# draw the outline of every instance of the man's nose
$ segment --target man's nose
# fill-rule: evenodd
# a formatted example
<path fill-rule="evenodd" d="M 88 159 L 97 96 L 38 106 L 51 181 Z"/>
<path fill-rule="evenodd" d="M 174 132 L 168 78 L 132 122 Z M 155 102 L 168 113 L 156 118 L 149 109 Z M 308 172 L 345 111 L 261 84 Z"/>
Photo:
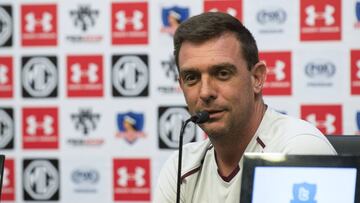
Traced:
<path fill-rule="evenodd" d="M 206 103 L 208 103 L 216 98 L 217 93 L 216 88 L 215 81 L 214 81 L 209 77 L 202 77 L 201 83 L 200 92 L 199 94 L 202 101 Z"/>

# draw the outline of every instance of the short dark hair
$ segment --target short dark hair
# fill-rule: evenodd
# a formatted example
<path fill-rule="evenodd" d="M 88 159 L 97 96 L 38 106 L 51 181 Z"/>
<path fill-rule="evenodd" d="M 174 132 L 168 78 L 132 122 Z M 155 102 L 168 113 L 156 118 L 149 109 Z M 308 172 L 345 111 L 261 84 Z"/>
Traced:
<path fill-rule="evenodd" d="M 174 51 L 175 61 L 179 70 L 179 54 L 182 43 L 186 41 L 198 43 L 204 42 L 210 39 L 218 37 L 225 33 L 234 33 L 242 48 L 243 56 L 245 58 L 249 70 L 259 61 L 258 54 L 258 50 L 255 39 L 247 28 L 238 20 L 230 15 L 225 13 L 215 12 L 206 12 L 192 17 L 180 24 L 175 33 L 174 38 Z"/>

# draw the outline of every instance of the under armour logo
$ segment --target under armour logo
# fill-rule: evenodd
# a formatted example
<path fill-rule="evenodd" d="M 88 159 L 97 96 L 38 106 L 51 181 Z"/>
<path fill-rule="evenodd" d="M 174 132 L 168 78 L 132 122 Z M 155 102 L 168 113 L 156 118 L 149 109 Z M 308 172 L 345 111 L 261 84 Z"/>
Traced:
<path fill-rule="evenodd" d="M 25 16 L 26 22 L 25 30 L 28 32 L 34 32 L 36 27 L 39 26 L 41 26 L 43 31 L 46 32 L 50 32 L 53 28 L 51 22 L 53 18 L 50 12 L 44 12 L 42 15 L 41 19 L 37 18 L 35 18 L 35 14 L 33 13 L 29 13 Z"/>
<path fill-rule="evenodd" d="M 226 9 L 226 13 L 234 17 L 236 17 L 237 13 L 237 10 L 233 8 L 229 7 Z M 214 8 L 208 11 L 212 12 L 218 12 L 220 11 L 216 8 Z"/>
<path fill-rule="evenodd" d="M 80 82 L 83 77 L 87 77 L 89 82 L 91 83 L 95 83 L 97 82 L 99 78 L 97 72 L 98 74 L 98 65 L 94 63 L 89 63 L 87 69 L 85 70 L 81 69 L 81 65 L 78 63 L 71 65 L 72 76 L 71 77 L 71 81 L 75 83 L 80 83 Z"/>
<path fill-rule="evenodd" d="M 10 184 L 10 182 L 9 177 L 10 173 L 9 169 L 5 167 L 3 173 L 3 185 L 4 187 L 8 187 Z M 1 175 L 0 177 L 1 179 Z"/>
<path fill-rule="evenodd" d="M 28 116 L 26 120 L 27 125 L 26 132 L 30 135 L 35 135 L 37 129 L 43 129 L 45 135 L 50 135 L 55 132 L 53 126 L 54 120 L 52 116 L 46 115 L 44 116 L 42 121 L 38 121 L 34 115 L 30 115 L 32 116 Z"/>
<path fill-rule="evenodd" d="M 326 114 L 325 116 L 325 120 L 317 120 L 315 114 L 309 114 L 306 118 L 306 120 L 317 126 L 315 127 L 321 128 L 325 128 L 325 134 L 333 134 L 336 130 L 336 128 L 334 124 L 336 119 L 336 118 L 334 115 L 330 114 Z"/>
<path fill-rule="evenodd" d="M 8 72 L 8 67 L 2 64 L 0 64 L 0 84 L 5 84 L 9 81 L 8 74 L 7 76 Z"/>
<path fill-rule="evenodd" d="M 357 60 L 356 65 L 357 68 L 356 77 L 360 79 L 360 60 Z M 1 73 L 1 72 L 0 71 L 0 73 Z"/>
<path fill-rule="evenodd" d="M 323 12 L 316 12 L 315 10 L 315 6 L 313 5 L 306 7 L 305 11 L 307 15 L 307 17 L 305 21 L 306 24 L 310 26 L 314 26 L 317 19 L 324 19 L 325 23 L 326 26 L 331 25 L 335 23 L 335 20 L 333 16 L 335 9 L 333 6 L 327 4 L 326 6 L 325 4 L 325 8 Z"/>
<path fill-rule="evenodd" d="M 131 17 L 126 17 L 125 11 L 120 11 L 116 13 L 116 20 L 117 18 L 116 28 L 119 30 L 125 30 L 126 23 L 127 24 L 132 24 L 134 29 L 136 30 L 140 30 L 143 29 L 144 25 L 142 21 L 143 17 L 143 13 L 142 12 L 138 10 L 134 10 L 133 12 L 133 16 Z"/>
<path fill-rule="evenodd" d="M 271 74 L 275 75 L 275 78 L 277 81 L 284 80 L 286 76 L 284 70 L 286 66 L 286 64 L 282 61 L 280 60 L 276 60 L 275 65 L 274 67 L 269 67 L 269 69 L 267 69 L 267 71 L 270 75 Z"/>
<path fill-rule="evenodd" d="M 141 167 L 135 167 L 135 173 L 128 173 L 128 171 L 126 167 L 120 167 L 117 171 L 118 174 L 120 178 L 119 178 L 117 182 L 119 186 L 125 187 L 127 186 L 129 181 L 131 180 L 135 181 L 135 185 L 136 187 L 140 187 L 144 186 L 146 182 L 144 178 L 145 173 L 145 169 Z"/>

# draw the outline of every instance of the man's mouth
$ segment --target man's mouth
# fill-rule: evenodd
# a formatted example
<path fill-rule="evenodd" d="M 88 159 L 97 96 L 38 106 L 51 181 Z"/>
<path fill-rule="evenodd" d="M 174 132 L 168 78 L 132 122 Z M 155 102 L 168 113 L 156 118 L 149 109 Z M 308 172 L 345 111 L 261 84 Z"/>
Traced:
<path fill-rule="evenodd" d="M 225 111 L 223 110 L 206 110 L 206 109 L 203 111 L 207 111 L 209 114 L 210 121 L 212 120 L 216 120 L 222 117 Z"/>

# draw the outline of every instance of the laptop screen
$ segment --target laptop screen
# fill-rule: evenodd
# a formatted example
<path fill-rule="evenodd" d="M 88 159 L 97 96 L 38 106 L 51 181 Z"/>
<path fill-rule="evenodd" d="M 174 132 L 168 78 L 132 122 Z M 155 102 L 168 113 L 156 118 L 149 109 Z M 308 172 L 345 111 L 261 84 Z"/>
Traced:
<path fill-rule="evenodd" d="M 281 155 L 251 154 L 245 156 L 243 168 L 241 194 L 241 203 L 330 203 L 351 203 L 360 202 L 359 193 L 359 186 L 360 162 L 360 156 L 326 156 L 304 155 Z"/>

